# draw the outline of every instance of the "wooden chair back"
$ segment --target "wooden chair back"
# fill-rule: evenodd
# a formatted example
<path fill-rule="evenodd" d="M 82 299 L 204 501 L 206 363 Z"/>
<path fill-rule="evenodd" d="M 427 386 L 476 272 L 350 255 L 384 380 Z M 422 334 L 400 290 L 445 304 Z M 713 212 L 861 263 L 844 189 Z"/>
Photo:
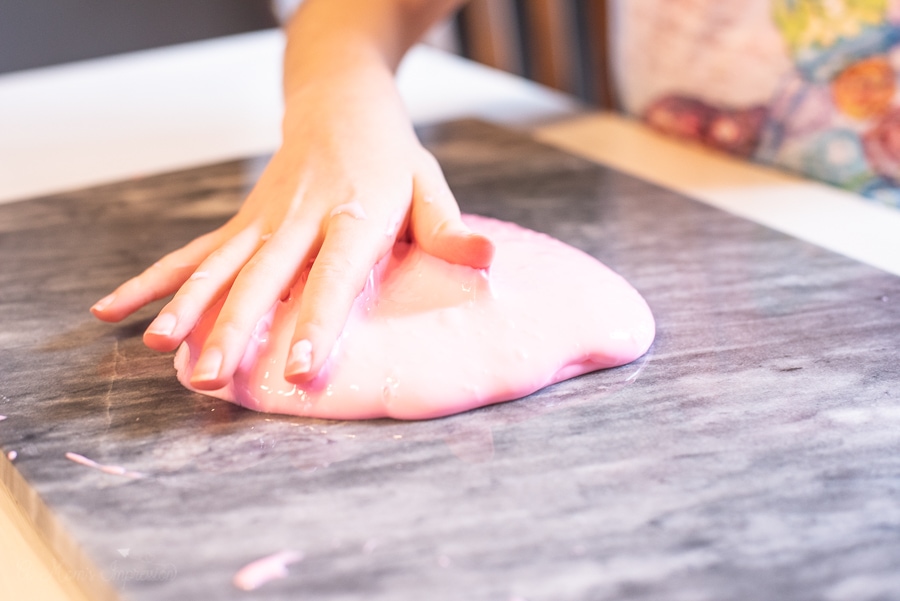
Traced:
<path fill-rule="evenodd" d="M 461 51 L 464 56 L 488 65 L 511 72 L 574 95 L 603 108 L 615 108 L 616 103 L 609 70 L 609 13 L 607 0 L 472 0 L 458 15 L 457 20 Z"/>

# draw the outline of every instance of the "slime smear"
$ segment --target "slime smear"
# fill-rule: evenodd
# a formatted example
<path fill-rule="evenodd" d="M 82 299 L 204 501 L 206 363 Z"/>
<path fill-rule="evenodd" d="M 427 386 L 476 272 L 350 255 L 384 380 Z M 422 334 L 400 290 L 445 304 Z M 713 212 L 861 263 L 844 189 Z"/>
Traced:
<path fill-rule="evenodd" d="M 273 580 L 284 578 L 289 575 L 288 566 L 303 560 L 303 553 L 291 550 L 284 550 L 256 560 L 244 566 L 233 577 L 234 586 L 245 591 L 252 591 Z"/>
<path fill-rule="evenodd" d="M 65 453 L 66 458 L 78 464 L 98 470 L 104 473 L 135 479 L 145 478 L 144 474 L 132 471 L 120 466 L 102 464 L 76 453 L 70 452 Z"/>

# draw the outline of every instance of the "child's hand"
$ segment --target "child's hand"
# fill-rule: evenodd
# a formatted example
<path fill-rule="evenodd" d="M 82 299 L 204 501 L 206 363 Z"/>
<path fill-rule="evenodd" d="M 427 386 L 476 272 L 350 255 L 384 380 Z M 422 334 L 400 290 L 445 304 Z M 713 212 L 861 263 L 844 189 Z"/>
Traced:
<path fill-rule="evenodd" d="M 313 378 L 325 362 L 372 267 L 391 247 L 398 236 L 407 233 L 428 252 L 446 260 L 480 269 L 490 266 L 494 246 L 483 236 L 470 233 L 460 220 L 458 207 L 434 158 L 419 145 L 387 69 L 353 73 L 343 73 L 298 90 L 287 100 L 284 140 L 239 212 L 228 223 L 171 253 L 97 303 L 91 310 L 100 319 L 117 322 L 151 301 L 176 293 L 149 327 L 143 341 L 154 350 L 171 351 L 181 343 L 207 309 L 225 294 L 226 301 L 198 361 L 191 382 L 197 389 L 215 389 L 227 384 L 241 359 L 255 325 L 312 262 L 286 370 L 288 380 L 299 382 Z"/>

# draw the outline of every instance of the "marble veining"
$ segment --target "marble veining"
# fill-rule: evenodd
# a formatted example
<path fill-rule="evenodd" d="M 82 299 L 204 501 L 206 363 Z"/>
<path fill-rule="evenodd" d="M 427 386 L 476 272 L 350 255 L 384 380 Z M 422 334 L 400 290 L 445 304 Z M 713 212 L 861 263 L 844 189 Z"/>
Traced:
<path fill-rule="evenodd" d="M 63 561 L 60 570 L 97 596 L 137 600 L 242 599 L 441 599 L 492 600 L 820 599 L 857 601 L 900 597 L 900 363 L 900 279 L 621 174 L 480 123 L 457 121 L 422 133 L 442 164 L 464 210 L 517 222 L 582 248 L 622 274 L 646 297 L 658 321 L 658 336 L 649 354 L 634 364 L 566 381 L 521 400 L 426 422 L 340 422 L 262 415 L 189 392 L 176 383 L 170 356 L 144 349 L 139 338 L 159 304 L 116 326 L 94 321 L 86 310 L 94 300 L 159 256 L 222 222 L 235 209 L 263 164 L 260 160 L 233 162 L 0 206 L 0 415 L 0 475 L 32 512 Z M 231 583 L 241 566 L 287 549 L 298 553 L 286 576 L 246 593 Z M 66 458 L 66 452 L 144 476 L 136 479 L 91 468 Z"/>

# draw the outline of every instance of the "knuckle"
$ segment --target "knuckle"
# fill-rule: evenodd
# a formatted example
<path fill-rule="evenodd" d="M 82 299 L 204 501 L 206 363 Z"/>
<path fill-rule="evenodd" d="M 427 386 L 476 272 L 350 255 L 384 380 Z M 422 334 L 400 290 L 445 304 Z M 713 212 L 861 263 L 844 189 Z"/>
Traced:
<path fill-rule="evenodd" d="M 331 255 L 320 256 L 315 261 L 314 268 L 310 274 L 310 278 L 318 283 L 328 285 L 329 288 L 333 288 L 342 281 L 352 277 L 352 273 L 358 269 L 357 261 L 345 256 L 339 257 Z"/>
<path fill-rule="evenodd" d="M 157 282 L 157 279 L 148 274 L 142 274 L 126 281 L 119 289 L 120 294 L 140 299 L 144 302 L 160 297 L 160 287 Z"/>
<path fill-rule="evenodd" d="M 315 267 L 310 273 L 310 277 L 307 283 L 310 294 L 308 303 L 311 309 L 311 314 L 322 319 L 322 323 L 330 323 L 334 319 L 328 316 L 335 312 L 340 313 L 343 307 L 348 308 L 362 289 L 371 267 L 366 262 L 358 258 L 352 260 L 348 258 L 335 259 L 331 258 L 319 258 Z"/>
<path fill-rule="evenodd" d="M 227 343 L 242 340 L 245 336 L 247 329 L 246 324 L 242 321 L 232 316 L 229 316 L 223 319 L 221 318 L 215 323 L 214 334 L 209 337 L 218 341 Z"/>
<path fill-rule="evenodd" d="M 441 167 L 439 162 L 432 152 L 422 147 L 421 152 L 421 156 L 422 166 L 425 170 L 429 171 L 436 170 L 440 171 Z"/>
<path fill-rule="evenodd" d="M 446 217 L 436 221 L 433 226 L 431 232 L 432 238 L 438 238 L 450 233 L 457 228 L 456 221 Z"/>
<path fill-rule="evenodd" d="M 318 333 L 320 338 L 322 331 L 327 330 L 329 321 L 325 319 L 322 312 L 320 311 L 306 319 L 303 324 L 308 331 Z"/>
<path fill-rule="evenodd" d="M 276 256 L 272 253 L 258 253 L 250 258 L 241 271 L 240 275 L 242 282 L 255 281 L 253 282 L 265 281 L 280 280 L 284 270 L 290 266 L 292 271 L 294 268 L 293 263 L 288 262 L 284 258 Z"/>
<path fill-rule="evenodd" d="M 214 266 L 218 264 L 227 260 L 227 256 L 226 247 L 220 246 L 211 251 L 203 262 L 203 265 L 210 266 Z"/>

